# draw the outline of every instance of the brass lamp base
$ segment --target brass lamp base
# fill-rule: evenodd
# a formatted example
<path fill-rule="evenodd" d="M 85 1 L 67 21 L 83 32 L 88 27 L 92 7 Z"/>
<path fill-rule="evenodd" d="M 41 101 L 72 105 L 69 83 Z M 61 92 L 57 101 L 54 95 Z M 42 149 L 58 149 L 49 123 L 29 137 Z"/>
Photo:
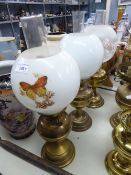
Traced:
<path fill-rule="evenodd" d="M 94 96 L 93 96 L 90 103 L 87 107 L 90 108 L 98 108 L 104 105 L 104 100 L 98 93 Z"/>
<path fill-rule="evenodd" d="M 62 111 L 61 113 L 54 115 L 50 116 L 46 116 L 42 115 L 40 117 L 37 124 L 37 128 L 40 135 L 47 141 L 43 147 L 41 153 L 42 158 L 43 158 L 56 165 L 60 167 L 64 167 L 71 163 L 74 158 L 75 154 L 75 148 L 73 144 L 70 140 L 66 139 L 71 129 L 72 124 L 72 120 L 71 119 L 65 111 Z"/>
<path fill-rule="evenodd" d="M 118 113 L 113 114 L 110 119 L 110 123 L 113 128 L 116 128 L 120 123 L 120 116 L 121 112 L 116 112 Z"/>
<path fill-rule="evenodd" d="M 55 146 L 53 142 L 47 142 L 43 147 L 41 153 L 41 157 L 46 159 L 51 162 L 56 163 L 54 164 L 62 168 L 70 164 L 73 160 L 75 156 L 75 148 L 73 144 L 70 140 L 66 139 L 65 140 L 58 142 L 55 143 Z"/>
<path fill-rule="evenodd" d="M 118 155 L 118 153 L 114 150 L 110 152 L 109 152 L 106 157 L 105 162 L 106 167 L 109 174 L 110 175 L 129 175 L 131 174 L 127 172 L 129 172 L 128 169 L 120 168 L 120 166 L 118 162 L 116 162 L 116 158 Z"/>
<path fill-rule="evenodd" d="M 72 118 L 72 130 L 78 132 L 86 131 L 87 130 L 91 127 L 92 123 L 92 120 L 90 116 L 83 110 L 82 109 L 87 106 L 90 102 L 90 100 L 93 94 L 92 89 L 87 87 L 87 80 L 82 80 L 80 86 L 80 88 L 78 94 L 71 104 L 72 106 L 76 108 L 76 110 L 75 110 L 70 113 L 70 117 Z"/>
<path fill-rule="evenodd" d="M 120 124 L 115 128 L 114 129 L 112 133 L 113 142 L 115 147 L 115 150 L 112 151 L 107 154 L 105 161 L 106 168 L 110 175 L 131 175 L 131 110 L 126 110 L 120 113 Z"/>
<path fill-rule="evenodd" d="M 72 130 L 78 132 L 84 131 L 89 129 L 90 128 L 92 124 L 92 120 L 88 114 L 89 113 L 84 112 L 86 111 L 80 110 L 75 110 L 71 112 L 70 115 L 71 116 L 73 120 L 72 125 Z"/>

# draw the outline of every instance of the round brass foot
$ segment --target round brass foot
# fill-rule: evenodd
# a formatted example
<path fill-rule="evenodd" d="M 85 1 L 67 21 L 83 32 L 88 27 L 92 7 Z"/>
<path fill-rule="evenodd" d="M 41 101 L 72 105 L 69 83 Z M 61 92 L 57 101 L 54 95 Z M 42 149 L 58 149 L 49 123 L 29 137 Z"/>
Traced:
<path fill-rule="evenodd" d="M 82 110 L 75 110 L 70 113 L 70 117 L 73 119 L 72 126 L 72 130 L 78 132 L 86 131 L 87 130 L 91 127 L 92 123 L 92 121 L 91 117 L 87 114 L 88 113 Z"/>
<path fill-rule="evenodd" d="M 116 171 L 114 165 L 113 158 L 113 154 L 115 154 L 115 153 L 114 149 L 113 151 L 109 152 L 106 157 L 105 161 L 105 165 L 107 170 L 109 174 L 110 175 L 120 175 L 119 172 Z"/>
<path fill-rule="evenodd" d="M 86 107 L 91 108 L 98 108 L 104 105 L 104 100 L 99 94 L 95 94 L 97 95 L 93 96 L 88 106 Z"/>
<path fill-rule="evenodd" d="M 110 175 L 130 175 L 130 172 L 129 174 L 126 168 L 125 170 L 123 166 L 123 169 L 122 169 L 120 164 L 116 161 L 116 158 L 118 153 L 114 150 L 110 152 L 109 152 L 106 157 L 105 162 L 106 167 L 109 174 Z"/>
<path fill-rule="evenodd" d="M 116 112 L 118 113 L 113 114 L 110 119 L 111 126 L 114 128 L 116 128 L 120 123 L 120 116 L 121 112 Z"/>
<path fill-rule="evenodd" d="M 41 154 L 42 158 L 44 158 L 51 162 L 52 163 L 62 168 L 66 166 L 72 162 L 75 156 L 75 148 L 73 144 L 70 140 L 66 139 L 61 141 L 55 142 L 55 144 L 52 142 L 46 142 L 42 149 Z"/>

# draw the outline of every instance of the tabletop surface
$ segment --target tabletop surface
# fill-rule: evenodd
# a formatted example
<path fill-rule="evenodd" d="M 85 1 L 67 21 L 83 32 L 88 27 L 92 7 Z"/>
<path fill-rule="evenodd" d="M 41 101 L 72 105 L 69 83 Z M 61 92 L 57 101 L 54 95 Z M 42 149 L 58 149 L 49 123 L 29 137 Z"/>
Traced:
<path fill-rule="evenodd" d="M 107 175 L 107 173 L 104 162 L 106 154 L 111 150 L 114 149 L 111 133 L 112 133 L 112 128 L 109 121 L 111 115 L 120 110 L 118 106 L 115 101 L 115 92 L 107 91 L 108 90 L 97 89 L 103 97 L 105 101 L 105 103 L 103 107 L 97 109 L 93 109 L 85 108 L 85 109 L 91 117 L 93 122 L 92 127 L 88 130 L 84 132 L 71 132 L 68 138 L 74 143 L 76 151 L 76 155 L 74 161 L 68 166 L 64 169 L 75 175 Z M 2 148 L 0 148 L 0 172 L 4 175 L 48 175 L 48 173 L 34 166 L 7 152 Z M 40 152 L 42 147 L 45 142 L 39 135 L 36 130 L 33 135 L 25 139 L 21 140 L 15 140 L 11 138 L 5 129 L 0 125 L 0 136 L 4 139 L 6 139 L 22 147 L 39 156 L 40 156 Z M 67 109 L 68 113 L 74 109 L 70 105 Z"/>

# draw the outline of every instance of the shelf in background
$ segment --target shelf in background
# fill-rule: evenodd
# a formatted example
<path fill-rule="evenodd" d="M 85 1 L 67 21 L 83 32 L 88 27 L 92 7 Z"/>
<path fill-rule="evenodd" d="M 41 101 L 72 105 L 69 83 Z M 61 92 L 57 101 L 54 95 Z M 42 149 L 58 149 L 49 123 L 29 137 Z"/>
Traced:
<path fill-rule="evenodd" d="M 45 17 L 46 19 L 59 18 L 68 17 L 72 17 L 72 15 L 65 15 L 61 16 L 57 16 Z"/>
<path fill-rule="evenodd" d="M 43 6 L 43 2 L 25 2 L 25 4 L 34 4 L 32 5 L 36 4 L 37 5 L 42 4 Z"/>
<path fill-rule="evenodd" d="M 5 1 L 0 1 L 0 5 L 3 5 L 8 3 Z"/>
<path fill-rule="evenodd" d="M 42 2 L 35 2 L 31 1 L 33 2 L 20 1 L 0 1 L 0 3 L 13 4 L 45 4 Z"/>
<path fill-rule="evenodd" d="M 66 16 L 64 15 L 62 16 L 57 16 L 45 17 L 47 19 L 60 18 L 62 18 Z"/>
<path fill-rule="evenodd" d="M 20 7 L 24 9 L 24 11 L 30 13 L 28 14 L 32 14 L 33 11 L 35 15 L 36 15 L 40 13 L 43 15 L 43 20 L 45 25 L 50 25 L 54 24 L 59 25 L 59 28 L 64 27 L 64 29 L 63 30 L 68 33 L 72 32 L 71 27 L 72 29 L 73 24 L 72 15 L 72 11 L 74 11 L 79 10 L 77 11 L 84 10 L 88 11 L 86 10 L 89 8 L 88 4 L 82 4 L 83 3 L 87 3 L 87 0 L 80 0 L 74 4 L 71 4 L 71 0 L 70 1 L 62 0 L 37 0 L 0 0 L 0 9 L 2 9 L 1 14 L 2 11 L 9 16 L 9 18 L 4 17 L 8 20 L 6 21 L 0 21 L 0 31 L 1 35 L 5 35 L 3 34 L 9 31 L 8 27 L 12 33 L 13 36 L 19 35 L 19 29 L 18 31 L 19 22 L 18 18 L 19 14 L 15 13 L 20 10 L 19 9 Z M 67 24 L 71 23 L 71 26 L 68 26 Z M 61 14 L 60 16 L 56 16 L 56 15 Z M 88 0 L 88 3 L 91 1 Z M 61 26 L 60 25 L 61 23 L 63 25 Z M 18 47 L 19 49 L 19 45 L 18 43 Z M 6 13 L 5 12 L 6 9 Z"/>
<path fill-rule="evenodd" d="M 73 16 L 71 15 L 65 15 L 61 16 L 56 16 L 46 17 L 42 17 L 45 19 L 49 19 L 58 18 L 71 17 Z M 0 24 L 4 24 L 13 23 L 18 23 L 20 21 L 18 20 L 12 20 L 8 21 L 0 21 Z"/>
<path fill-rule="evenodd" d="M 65 3 L 42 3 L 45 5 L 65 5 Z"/>
<path fill-rule="evenodd" d="M 18 20 L 12 20 L 12 23 L 16 23 L 20 21 Z"/>
<path fill-rule="evenodd" d="M 74 6 L 78 6 L 80 4 L 66 4 L 64 5 Z"/>
<path fill-rule="evenodd" d="M 61 5 L 74 6 L 80 6 L 78 5 L 82 6 L 89 5 L 87 4 L 73 4 L 59 3 L 49 3 L 39 2 L 35 2 L 31 1 L 33 2 L 19 1 L 0 1 L 0 3 L 9 4 L 34 4 L 38 5 L 36 4 L 40 5 L 38 4 L 47 5 Z"/>
<path fill-rule="evenodd" d="M 90 4 L 88 4 L 78 4 L 81 6 L 86 6 Z"/>
<path fill-rule="evenodd" d="M 6 3 L 11 4 L 25 4 L 25 2 L 19 1 L 6 1 Z"/>
<path fill-rule="evenodd" d="M 0 24 L 7 24 L 11 23 L 11 21 L 0 21 Z"/>

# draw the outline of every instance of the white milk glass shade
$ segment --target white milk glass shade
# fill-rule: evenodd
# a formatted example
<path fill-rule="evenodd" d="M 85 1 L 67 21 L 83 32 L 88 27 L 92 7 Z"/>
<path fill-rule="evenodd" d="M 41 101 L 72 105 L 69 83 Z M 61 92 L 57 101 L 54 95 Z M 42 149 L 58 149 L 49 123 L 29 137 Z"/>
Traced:
<path fill-rule="evenodd" d="M 69 54 L 62 50 L 58 48 L 50 47 L 36 47 L 38 48 L 33 48 L 26 51 L 21 54 L 16 61 L 12 68 L 11 75 L 12 88 L 16 96 L 21 103 L 28 108 L 34 111 L 48 115 L 56 114 L 63 110 L 76 96 L 79 89 L 80 81 L 80 72 L 76 62 Z"/>
<path fill-rule="evenodd" d="M 87 35 L 79 33 L 72 33 L 74 34 L 69 34 L 65 36 L 62 40 L 60 44 L 61 48 L 62 48 L 68 52 L 76 61 L 80 69 L 81 79 L 86 79 L 93 75 L 100 67 L 102 63 L 104 55 L 104 49 L 102 43 L 98 37 L 94 35 L 87 36 Z"/>
<path fill-rule="evenodd" d="M 116 33 L 112 27 L 108 25 L 94 25 L 90 26 L 85 27 L 84 31 L 83 29 L 83 33 L 86 33 L 88 35 L 94 34 L 98 36 L 102 42 L 104 47 L 104 58 L 103 62 L 105 62 L 111 59 L 113 56 L 116 50 L 117 46 L 117 37 Z"/>

